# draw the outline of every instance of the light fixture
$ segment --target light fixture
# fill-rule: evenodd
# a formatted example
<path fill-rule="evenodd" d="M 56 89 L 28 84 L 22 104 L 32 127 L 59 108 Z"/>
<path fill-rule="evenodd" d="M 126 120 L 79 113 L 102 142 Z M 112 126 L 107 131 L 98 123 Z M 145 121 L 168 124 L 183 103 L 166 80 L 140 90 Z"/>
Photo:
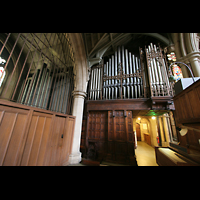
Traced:
<path fill-rule="evenodd" d="M 154 116 L 152 116 L 152 119 L 155 120 L 157 118 Z"/>
<path fill-rule="evenodd" d="M 138 120 L 141 120 L 140 116 L 139 118 L 138 116 Z"/>

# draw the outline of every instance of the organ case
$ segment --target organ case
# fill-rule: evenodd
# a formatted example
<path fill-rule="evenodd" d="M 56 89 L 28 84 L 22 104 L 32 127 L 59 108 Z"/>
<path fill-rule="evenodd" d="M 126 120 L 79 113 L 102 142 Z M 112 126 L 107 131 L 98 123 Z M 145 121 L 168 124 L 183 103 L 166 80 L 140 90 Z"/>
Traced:
<path fill-rule="evenodd" d="M 120 49 L 120 47 L 115 51 L 115 55 L 112 56 L 105 64 L 94 67 L 91 72 L 91 76 L 89 88 L 89 93 L 88 100 L 100 100 L 121 99 L 126 99 L 141 98 L 146 97 L 146 92 L 144 92 L 144 87 L 146 87 L 146 82 L 144 74 L 144 67 L 141 66 L 141 59 L 137 57 L 130 52 L 122 46 Z"/>

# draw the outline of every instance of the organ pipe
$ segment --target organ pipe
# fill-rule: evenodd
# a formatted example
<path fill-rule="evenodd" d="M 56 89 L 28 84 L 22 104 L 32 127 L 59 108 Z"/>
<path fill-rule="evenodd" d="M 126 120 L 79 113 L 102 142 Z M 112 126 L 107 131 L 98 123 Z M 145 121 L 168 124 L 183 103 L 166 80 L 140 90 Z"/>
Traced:
<path fill-rule="evenodd" d="M 169 96 L 171 88 L 169 83 L 168 74 L 166 69 L 165 62 L 163 58 L 162 51 L 160 47 L 161 46 L 157 47 L 151 43 L 149 44 L 147 49 L 145 46 L 146 55 L 147 59 L 147 64 L 150 86 L 151 96 Z"/>
<path fill-rule="evenodd" d="M 41 69 L 37 69 L 35 76 L 29 77 L 29 79 L 27 80 L 25 88 L 23 92 L 21 100 L 18 97 L 18 101 L 27 105 L 30 105 L 45 109 L 47 109 L 58 112 L 67 113 L 67 109 L 69 101 L 69 95 L 71 90 L 72 92 L 72 88 L 70 87 L 71 83 L 70 81 L 72 73 L 70 68 L 68 73 L 64 72 L 62 68 L 57 68 L 57 72 L 55 74 L 50 72 L 52 71 L 45 66 Z M 91 98 L 93 97 L 91 93 L 90 94 Z M 31 87 L 31 83 L 32 81 L 32 85 Z"/>

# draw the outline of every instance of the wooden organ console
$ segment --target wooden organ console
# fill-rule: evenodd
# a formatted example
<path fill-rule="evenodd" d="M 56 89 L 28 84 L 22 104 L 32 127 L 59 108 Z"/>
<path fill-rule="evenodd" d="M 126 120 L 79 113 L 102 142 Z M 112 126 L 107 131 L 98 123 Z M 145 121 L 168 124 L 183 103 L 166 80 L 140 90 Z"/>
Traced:
<path fill-rule="evenodd" d="M 118 163 L 124 163 L 130 165 L 137 165 L 135 154 L 135 136 L 133 130 L 133 118 L 141 111 L 159 110 L 164 113 L 171 109 L 172 90 L 168 77 L 168 71 L 166 67 L 164 57 L 162 53 L 162 49 L 152 44 L 145 48 L 146 54 L 146 59 L 142 48 L 139 48 L 139 57 L 130 52 L 122 46 L 117 48 L 114 54 L 103 65 L 93 66 L 91 70 L 90 80 L 88 86 L 88 97 L 85 103 L 85 107 L 81 143 L 81 149 L 84 157 L 90 159 L 101 161 L 102 160 L 110 161 Z M 93 150 L 94 155 L 90 154 Z"/>

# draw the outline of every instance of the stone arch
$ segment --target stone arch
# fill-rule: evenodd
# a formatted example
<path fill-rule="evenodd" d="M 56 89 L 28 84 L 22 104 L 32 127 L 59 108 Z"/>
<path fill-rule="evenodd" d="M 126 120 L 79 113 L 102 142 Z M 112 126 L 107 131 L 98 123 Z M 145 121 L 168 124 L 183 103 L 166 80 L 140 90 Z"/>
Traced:
<path fill-rule="evenodd" d="M 98 63 L 102 60 L 102 58 L 106 53 L 110 47 L 114 44 L 115 45 L 121 45 L 130 41 L 131 38 L 129 37 L 133 37 L 130 35 L 144 35 L 148 36 L 152 38 L 154 38 L 161 42 L 167 46 L 171 44 L 172 43 L 171 39 L 164 36 L 158 33 L 122 33 L 116 37 L 111 41 L 105 44 L 103 43 L 105 42 L 101 41 L 89 56 L 88 60 L 89 62 L 89 66 L 90 68 L 94 65 Z M 97 55 L 96 56 L 96 57 L 93 56 Z"/>
<path fill-rule="evenodd" d="M 193 71 L 194 76 L 199 77 L 200 75 L 200 53 L 199 53 L 196 35 L 195 33 L 174 33 L 173 36 L 175 46 L 175 50 L 177 57 L 177 61 L 179 61 L 183 62 L 187 64 L 190 63 L 191 67 Z M 182 69 L 183 75 L 185 78 L 188 77 L 188 73 L 184 66 Z"/>
<path fill-rule="evenodd" d="M 86 92 L 86 88 L 88 79 L 88 74 L 86 54 L 85 50 L 84 43 L 81 33 L 69 33 L 70 42 L 72 43 L 73 51 L 74 51 L 75 65 L 75 71 L 74 69 L 75 77 L 75 90 L 77 91 L 81 91 Z"/>

